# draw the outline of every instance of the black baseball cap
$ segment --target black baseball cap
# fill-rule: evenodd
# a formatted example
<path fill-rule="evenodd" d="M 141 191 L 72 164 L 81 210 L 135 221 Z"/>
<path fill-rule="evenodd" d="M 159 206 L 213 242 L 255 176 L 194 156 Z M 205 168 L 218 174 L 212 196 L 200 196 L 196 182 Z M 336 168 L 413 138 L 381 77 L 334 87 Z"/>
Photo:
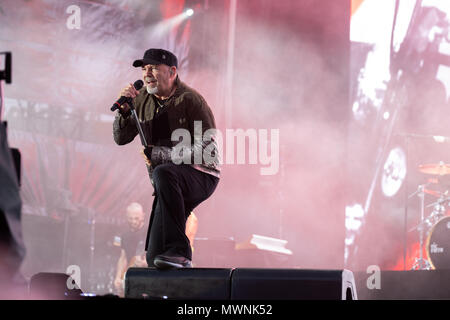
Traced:
<path fill-rule="evenodd" d="M 158 49 L 152 48 L 145 51 L 143 59 L 133 61 L 133 67 L 140 67 L 149 64 L 157 65 L 160 64 L 164 64 L 169 66 L 174 66 L 178 68 L 178 63 L 177 58 L 174 54 L 169 51 L 162 49 Z"/>

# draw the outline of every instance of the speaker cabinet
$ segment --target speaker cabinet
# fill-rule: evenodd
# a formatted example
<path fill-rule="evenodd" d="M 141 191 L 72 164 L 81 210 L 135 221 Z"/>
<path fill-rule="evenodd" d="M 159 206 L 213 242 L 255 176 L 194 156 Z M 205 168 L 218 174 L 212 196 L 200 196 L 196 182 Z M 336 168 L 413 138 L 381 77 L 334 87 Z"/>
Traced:
<path fill-rule="evenodd" d="M 82 294 L 84 293 L 79 289 L 74 288 L 70 290 L 68 286 L 69 275 L 62 273 L 55 273 L 41 272 L 43 273 L 38 273 L 32 276 L 29 283 L 29 295 L 31 299 L 36 300 L 72 300 L 83 299 Z"/>
<path fill-rule="evenodd" d="M 232 269 L 212 268 L 187 268 L 181 269 L 159 270 L 152 268 L 129 268 L 126 273 L 125 278 L 125 298 L 143 298 L 156 300 L 165 299 L 170 299 L 174 300 L 183 299 L 214 300 L 230 300 L 230 282 Z"/>
<path fill-rule="evenodd" d="M 379 275 L 379 285 L 375 287 L 372 274 L 364 272 L 354 272 L 355 279 L 358 289 L 358 295 L 360 300 L 423 300 L 428 299 L 439 300 L 443 299 L 450 300 L 450 269 L 443 269 L 441 270 L 433 270 L 381 271 Z"/>
<path fill-rule="evenodd" d="M 125 298 L 144 298 L 157 300 L 161 299 L 210 300 L 323 300 L 331 299 L 338 300 L 356 300 L 357 296 L 352 272 L 347 270 L 311 270 L 289 269 L 261 269 L 243 268 L 231 269 L 209 268 L 194 268 L 163 270 L 159 270 L 152 268 L 129 268 L 125 276 Z"/>
<path fill-rule="evenodd" d="M 231 300 L 339 300 L 356 300 L 357 296 L 353 274 L 350 270 L 312 270 L 290 269 L 266 269 L 242 268 L 234 270 L 232 278 L 231 291 Z"/>

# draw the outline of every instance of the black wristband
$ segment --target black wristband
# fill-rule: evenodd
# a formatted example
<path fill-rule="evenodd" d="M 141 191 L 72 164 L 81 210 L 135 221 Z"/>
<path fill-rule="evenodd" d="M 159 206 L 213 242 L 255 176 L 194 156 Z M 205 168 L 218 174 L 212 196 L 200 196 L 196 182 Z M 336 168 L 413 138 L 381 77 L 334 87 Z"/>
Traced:
<path fill-rule="evenodd" d="M 144 153 L 150 162 L 151 162 L 151 158 L 152 150 L 153 147 L 152 146 L 148 146 L 144 148 Z"/>
<path fill-rule="evenodd" d="M 119 108 L 118 110 L 120 111 L 118 111 L 122 116 L 124 118 L 128 118 L 131 114 L 131 109 L 129 109 L 125 112 L 123 109 Z"/>

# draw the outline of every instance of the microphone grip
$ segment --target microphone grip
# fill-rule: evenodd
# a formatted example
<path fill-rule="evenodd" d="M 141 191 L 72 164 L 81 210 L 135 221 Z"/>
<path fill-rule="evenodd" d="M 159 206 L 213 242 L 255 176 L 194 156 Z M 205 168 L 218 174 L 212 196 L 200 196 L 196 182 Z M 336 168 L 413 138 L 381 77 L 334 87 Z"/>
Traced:
<path fill-rule="evenodd" d="M 121 96 L 113 105 L 110 110 L 113 111 L 114 111 L 120 107 L 123 104 L 129 101 L 131 101 L 131 98 L 123 96 Z M 143 86 L 144 82 L 141 80 L 136 80 L 133 85 L 136 90 L 140 90 Z"/>
<path fill-rule="evenodd" d="M 114 110 L 119 109 L 120 106 L 129 101 L 129 98 L 124 96 L 121 96 L 113 105 L 110 110 L 112 111 L 116 111 Z"/>

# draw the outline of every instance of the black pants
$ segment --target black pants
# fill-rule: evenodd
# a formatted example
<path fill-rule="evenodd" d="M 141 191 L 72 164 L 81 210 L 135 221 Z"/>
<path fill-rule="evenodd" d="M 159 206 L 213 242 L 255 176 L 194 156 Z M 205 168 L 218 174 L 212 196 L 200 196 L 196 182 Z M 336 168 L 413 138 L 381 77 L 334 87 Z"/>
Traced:
<path fill-rule="evenodd" d="M 214 191 L 219 181 L 217 177 L 204 173 L 184 164 L 178 165 L 172 163 L 168 163 L 157 166 L 154 170 L 152 174 L 155 191 L 155 197 L 152 208 L 152 212 L 147 235 L 146 254 L 146 259 L 149 267 L 154 267 L 153 260 L 157 255 L 162 254 L 182 256 L 192 261 L 192 253 L 190 243 L 185 233 L 186 221 L 192 210 L 209 197 Z"/>

